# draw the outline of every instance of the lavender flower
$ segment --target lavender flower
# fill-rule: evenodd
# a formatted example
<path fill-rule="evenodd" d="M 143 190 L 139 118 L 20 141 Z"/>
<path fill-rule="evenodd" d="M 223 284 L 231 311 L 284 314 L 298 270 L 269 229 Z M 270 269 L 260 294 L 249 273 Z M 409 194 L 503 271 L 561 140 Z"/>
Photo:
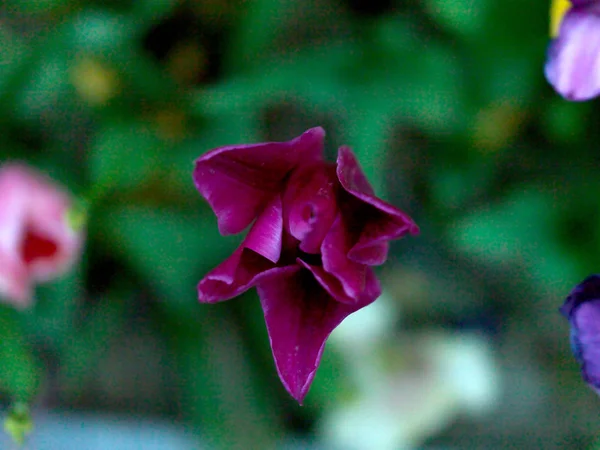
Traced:
<path fill-rule="evenodd" d="M 545 68 L 546 77 L 559 94 L 569 100 L 578 101 L 588 100 L 600 94 L 600 0 L 571 0 L 571 6 L 562 19 L 557 37 L 551 43 Z"/>
<path fill-rule="evenodd" d="M 581 367 L 582 375 L 584 379 L 594 390 L 600 394 L 600 281 L 600 275 L 592 275 L 576 286 L 566 300 L 560 311 L 569 321 L 571 325 L 571 343 L 574 354 Z"/>

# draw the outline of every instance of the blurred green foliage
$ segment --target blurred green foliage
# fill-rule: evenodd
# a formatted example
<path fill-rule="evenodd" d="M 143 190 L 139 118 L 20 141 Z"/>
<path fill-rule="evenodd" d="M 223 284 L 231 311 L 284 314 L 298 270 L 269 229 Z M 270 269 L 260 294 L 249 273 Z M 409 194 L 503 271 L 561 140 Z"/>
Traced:
<path fill-rule="evenodd" d="M 24 160 L 50 173 L 89 204 L 88 242 L 81 266 L 64 280 L 38 289 L 36 307 L 23 313 L 0 308 L 0 388 L 6 400 L 36 401 L 49 408 L 80 408 L 166 415 L 188 422 L 219 448 L 270 448 L 285 435 L 307 435 L 329 406 L 349 394 L 348 368 L 333 347 L 328 349 L 305 407 L 297 408 L 277 381 L 260 310 L 253 292 L 224 305 L 199 306 L 194 292 L 197 281 L 231 252 L 240 239 L 219 237 L 212 213 L 196 192 L 190 177 L 194 159 L 217 145 L 290 139 L 311 126 L 323 125 L 328 132 L 328 153 L 344 143 L 353 147 L 377 192 L 412 214 L 423 230 L 420 238 L 394 246 L 387 279 L 405 280 L 385 285 L 404 306 L 408 324 L 444 326 L 483 315 L 496 324 L 494 342 L 506 369 L 516 362 L 545 375 L 551 414 L 524 421 L 539 448 L 582 448 L 592 442 L 599 420 L 574 422 L 594 409 L 568 353 L 567 330 L 555 311 L 572 285 L 599 267 L 600 220 L 596 105 L 564 103 L 547 87 L 541 71 L 547 42 L 547 3 L 536 1 L 466 0 L 372 1 L 367 15 L 343 0 L 225 0 L 181 1 L 6 0 L 0 7 L 0 158 Z M 478 447 L 464 435 L 448 433 L 439 441 L 469 448 L 516 448 L 498 442 L 492 435 L 523 438 L 520 429 L 509 421 L 487 434 L 480 432 Z M 131 379 L 119 389 L 109 390 L 99 379 Z M 137 392 L 134 385 L 144 379 L 155 380 L 157 389 Z M 556 417 L 566 421 L 574 407 L 582 412 L 565 425 L 548 429 Z M 123 359 L 129 346 L 137 357 L 134 371 Z M 454 282 L 441 299 L 438 288 L 444 279 Z M 528 406 L 515 402 L 503 415 Z"/>

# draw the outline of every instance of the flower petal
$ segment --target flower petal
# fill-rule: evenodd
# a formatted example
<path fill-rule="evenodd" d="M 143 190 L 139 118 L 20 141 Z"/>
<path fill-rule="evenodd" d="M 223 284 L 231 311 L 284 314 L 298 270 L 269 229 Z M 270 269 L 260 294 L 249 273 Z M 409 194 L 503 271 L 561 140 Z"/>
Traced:
<path fill-rule="evenodd" d="M 2 206 L 0 209 L 0 253 L 11 254 L 12 257 L 17 258 L 19 253 L 18 247 L 22 238 L 23 228 L 28 216 L 28 209 L 27 204 L 30 199 L 28 194 L 29 190 L 23 176 L 27 177 L 26 172 L 19 166 L 7 165 L 0 168 L 0 203 Z"/>
<path fill-rule="evenodd" d="M 582 375 L 585 381 L 600 392 L 600 298 L 580 304 L 576 309 L 571 318 L 571 340 L 574 353 L 581 366 Z"/>
<path fill-rule="evenodd" d="M 575 287 L 565 301 L 563 305 L 560 309 L 560 312 L 568 319 L 570 319 L 573 312 L 578 306 L 587 301 L 600 299 L 600 275 L 592 275 L 588 277 Z"/>
<path fill-rule="evenodd" d="M 600 275 L 592 275 L 576 286 L 567 298 L 560 311 L 569 321 L 571 325 L 571 343 L 574 355 L 581 366 L 582 375 L 585 381 L 600 394 Z"/>
<path fill-rule="evenodd" d="M 257 285 L 275 362 L 281 381 L 288 392 L 301 404 L 308 391 L 316 373 L 326 341 L 330 334 L 348 315 L 369 304 L 373 300 L 368 300 L 352 305 L 343 304 L 334 300 L 317 282 L 310 272 L 298 266 L 289 266 L 282 268 L 276 268 L 262 275 Z"/>
<path fill-rule="evenodd" d="M 197 189 L 206 199 L 217 216 L 219 229 L 222 234 L 235 234 L 244 230 L 260 213 L 266 204 L 272 199 L 273 195 L 281 191 L 283 182 L 291 170 L 301 163 L 316 161 L 322 158 L 324 130 L 319 127 L 309 130 L 291 141 L 220 147 L 205 154 L 196 161 L 193 177 Z"/>
<path fill-rule="evenodd" d="M 37 282 L 43 282 L 48 281 L 64 273 L 75 263 L 79 256 L 83 245 L 84 235 L 83 230 L 74 230 L 68 221 L 68 213 L 73 205 L 71 198 L 63 191 L 42 176 L 32 173 L 29 180 L 28 203 L 28 219 L 23 229 L 21 250 L 23 259 L 27 263 L 32 278 Z"/>
<path fill-rule="evenodd" d="M 342 285 L 338 279 L 334 276 L 325 271 L 322 267 L 309 264 L 298 258 L 298 264 L 310 271 L 318 282 L 336 301 L 347 304 L 353 305 L 357 303 L 357 299 L 349 296 L 345 292 Z M 358 302 L 364 301 L 369 302 L 376 300 L 381 294 L 381 286 L 372 268 L 366 267 L 365 288 Z"/>
<path fill-rule="evenodd" d="M 347 193 L 359 201 L 354 207 L 346 208 L 347 221 L 354 224 L 353 228 L 360 231 L 358 239 L 353 242 L 348 252 L 348 257 L 358 263 L 370 265 L 378 265 L 383 263 L 387 258 L 389 240 L 400 238 L 407 234 L 418 234 L 419 230 L 417 226 L 409 216 L 397 208 L 376 197 L 373 190 L 361 169 L 352 151 L 347 147 L 341 147 L 338 154 L 337 167 L 337 175 L 340 183 Z M 364 223 L 363 227 L 355 225 L 360 222 Z"/>
<path fill-rule="evenodd" d="M 227 300 L 242 293 L 253 286 L 259 274 L 274 267 L 274 263 L 278 261 L 281 255 L 283 227 L 282 209 L 280 196 L 275 196 L 253 225 L 240 247 L 227 259 L 204 277 L 200 282 L 198 286 L 199 297 L 201 302 L 212 303 Z"/>
<path fill-rule="evenodd" d="M 5 253 L 0 253 L 0 299 L 5 299 L 11 303 L 11 305 L 17 308 L 25 308 L 31 305 L 33 298 L 33 291 L 32 281 L 25 265 L 20 261 Z"/>
<path fill-rule="evenodd" d="M 252 250 L 274 263 L 278 261 L 281 255 L 283 227 L 283 215 L 281 197 L 277 194 L 266 207 L 252 227 L 244 241 L 244 247 Z"/>
<path fill-rule="evenodd" d="M 213 303 L 228 300 L 244 292 L 254 286 L 259 275 L 264 272 L 274 267 L 274 264 L 262 256 L 251 250 L 245 248 L 242 244 L 233 254 L 222 263 L 206 275 L 199 283 L 197 288 L 200 302 L 205 303 Z"/>
<path fill-rule="evenodd" d="M 551 42 L 548 52 L 548 58 L 545 68 L 545 74 L 549 82 L 559 94 L 569 100 L 578 101 L 588 100 L 600 94 L 600 9 L 597 2 L 588 2 L 570 9 L 562 20 L 558 37 Z"/>
<path fill-rule="evenodd" d="M 345 295 L 358 301 L 366 290 L 367 272 L 368 266 L 357 262 L 348 258 L 348 253 L 355 241 L 355 237 L 340 214 L 339 214 L 324 240 L 321 247 L 322 261 L 324 271 L 336 277 L 341 284 Z"/>

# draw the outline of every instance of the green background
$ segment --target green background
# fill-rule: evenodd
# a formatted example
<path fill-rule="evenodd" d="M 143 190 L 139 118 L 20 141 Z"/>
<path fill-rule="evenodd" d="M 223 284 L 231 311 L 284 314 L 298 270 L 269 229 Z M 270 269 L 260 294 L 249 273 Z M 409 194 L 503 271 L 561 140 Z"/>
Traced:
<path fill-rule="evenodd" d="M 415 404 L 443 417 L 443 426 L 420 425 L 417 439 L 397 437 L 397 447 L 481 449 L 498 448 L 591 449 L 600 423 L 597 397 L 583 383 L 569 348 L 567 323 L 556 311 L 574 284 L 600 268 L 599 112 L 595 103 L 569 104 L 552 91 L 542 75 L 548 37 L 548 3 L 536 0 L 426 0 L 422 1 L 278 0 L 132 1 L 6 0 L 0 8 L 0 160 L 25 160 L 67 186 L 75 195 L 91 198 L 86 248 L 80 264 L 66 279 L 38 288 L 35 307 L 21 313 L 0 306 L 0 399 L 7 406 L 16 398 L 30 400 L 37 410 L 103 412 L 131 417 L 159 417 L 183 425 L 216 448 L 287 448 L 291 441 L 328 447 L 326 418 L 382 385 L 381 376 L 410 382 L 410 374 L 428 372 L 415 337 L 442 335 L 442 343 L 474 334 L 493 362 L 492 396 L 480 413 L 441 409 L 431 396 L 406 401 L 400 394 L 390 413 L 376 407 L 386 424 L 371 433 L 391 433 L 405 426 Z M 371 345 L 382 364 L 370 371 L 362 392 L 354 384 L 361 362 L 352 359 L 356 344 L 331 343 L 304 406 L 299 408 L 278 381 L 255 291 L 219 305 L 199 305 L 195 284 L 234 249 L 242 237 L 219 237 L 213 214 L 193 186 L 191 174 L 194 158 L 219 145 L 291 139 L 312 126 L 325 127 L 329 159 L 339 145 L 351 145 L 378 194 L 409 213 L 421 227 L 421 234 L 393 244 L 389 263 L 379 272 L 395 316 L 392 325 Z"/>

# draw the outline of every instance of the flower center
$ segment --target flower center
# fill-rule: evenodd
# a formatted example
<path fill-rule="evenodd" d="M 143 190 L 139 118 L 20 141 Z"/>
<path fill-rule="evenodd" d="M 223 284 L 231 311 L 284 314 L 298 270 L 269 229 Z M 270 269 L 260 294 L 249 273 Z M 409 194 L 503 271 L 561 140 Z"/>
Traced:
<path fill-rule="evenodd" d="M 315 266 L 322 266 L 322 256 L 319 254 L 310 254 L 299 250 L 297 254 L 297 257 L 309 264 Z"/>
<path fill-rule="evenodd" d="M 52 258 L 59 251 L 56 242 L 38 233 L 34 230 L 28 227 L 21 245 L 21 254 L 24 262 L 28 266 L 37 259 Z"/>
<path fill-rule="evenodd" d="M 315 208 L 315 206 L 311 203 L 307 204 L 306 204 L 301 215 L 303 220 L 308 224 L 311 225 L 315 223 L 317 219 Z"/>
<path fill-rule="evenodd" d="M 321 244 L 333 222 L 337 213 L 337 203 L 336 194 L 337 186 L 335 174 L 335 168 L 330 164 L 320 163 L 302 167 L 293 172 L 288 181 L 283 199 L 284 213 L 284 225 L 289 233 L 300 242 L 299 249 L 305 253 L 314 254 L 319 254 Z"/>

